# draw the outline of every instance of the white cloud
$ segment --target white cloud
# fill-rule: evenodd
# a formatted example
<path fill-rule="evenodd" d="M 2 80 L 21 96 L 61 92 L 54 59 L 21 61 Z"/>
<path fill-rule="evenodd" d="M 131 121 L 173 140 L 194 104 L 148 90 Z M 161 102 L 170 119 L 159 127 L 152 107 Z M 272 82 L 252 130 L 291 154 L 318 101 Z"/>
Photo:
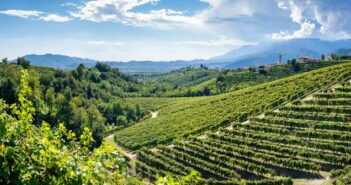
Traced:
<path fill-rule="evenodd" d="M 178 45 L 185 45 L 202 46 L 206 46 L 210 47 L 215 46 L 236 46 L 251 45 L 256 43 L 251 42 L 247 42 L 243 40 L 235 39 L 221 39 L 219 40 L 198 40 L 188 41 L 174 42 L 171 44 Z"/>
<path fill-rule="evenodd" d="M 316 25 L 310 21 L 303 17 L 302 12 L 303 14 L 303 7 L 298 6 L 293 0 L 288 1 L 290 2 L 285 2 L 279 1 L 277 5 L 280 9 L 286 10 L 290 10 L 291 12 L 290 17 L 292 21 L 300 25 L 300 29 L 292 32 L 288 31 L 281 31 L 277 33 L 267 34 L 274 40 L 283 40 L 299 38 L 303 38 L 308 37 L 313 34 L 313 32 L 315 29 Z"/>
<path fill-rule="evenodd" d="M 183 12 L 167 9 L 152 10 L 148 12 L 135 12 L 131 9 L 144 5 L 149 4 L 155 4 L 160 0 L 90 0 L 92 1 L 87 1 L 84 5 L 80 7 L 78 11 L 70 14 L 73 16 L 85 20 L 97 22 L 103 22 L 107 21 L 114 22 L 119 22 L 123 24 L 131 25 L 136 26 L 150 26 L 160 28 L 166 28 L 170 26 L 180 25 L 185 24 L 198 24 L 200 20 L 197 20 L 193 17 L 188 17 L 183 15 Z"/>
<path fill-rule="evenodd" d="M 292 11 L 291 12 L 290 16 L 293 22 L 300 24 L 300 29 L 292 33 L 286 31 L 282 31 L 277 33 L 270 34 L 273 39 L 287 39 L 305 37 L 309 36 L 314 34 L 321 38 L 326 39 L 334 40 L 339 39 L 346 39 L 351 38 L 351 20 L 348 18 L 351 17 L 351 5 L 349 0 L 337 0 L 339 1 L 331 0 L 318 1 L 314 0 L 291 0 L 287 1 L 278 1 L 277 6 L 281 9 Z"/>
<path fill-rule="evenodd" d="M 125 44 L 122 42 L 111 42 L 100 40 L 98 41 L 92 41 L 86 42 L 90 45 L 98 45 L 113 46 L 122 46 Z"/>
<path fill-rule="evenodd" d="M 204 2 L 210 4 L 212 6 L 218 6 L 221 2 L 222 4 L 222 0 L 201 0 L 199 1 Z"/>
<path fill-rule="evenodd" d="M 77 4 L 73 3 L 64 3 L 60 5 L 63 7 L 77 7 Z"/>
<path fill-rule="evenodd" d="M 66 16 L 62 16 L 55 14 L 49 14 L 44 12 L 33 10 L 6 10 L 4 11 L 0 11 L 0 14 L 4 14 L 6 15 L 19 17 L 25 19 L 29 19 L 40 20 L 58 22 L 66 22 L 71 20 L 71 18 Z"/>
<path fill-rule="evenodd" d="M 39 19 L 46 21 L 61 22 L 66 22 L 71 20 L 71 18 L 66 16 L 62 16 L 54 14 L 50 14 L 43 16 L 39 17 Z"/>
<path fill-rule="evenodd" d="M 285 2 L 279 1 L 277 5 L 279 9 L 280 8 L 281 9 L 288 10 L 288 7 L 287 7 Z"/>
<path fill-rule="evenodd" d="M 269 35 L 274 40 L 285 40 L 299 38 L 305 38 L 311 35 L 313 32 L 315 28 L 315 24 L 307 21 L 306 22 L 302 22 L 300 25 L 300 29 L 292 33 L 288 31 L 282 31 L 278 33 L 273 33 Z"/>
<path fill-rule="evenodd" d="M 34 17 L 39 17 L 43 12 L 38 11 L 34 11 L 20 10 L 6 10 L 4 11 L 0 11 L 0 14 L 4 14 L 7 15 L 20 17 L 26 19 Z"/>

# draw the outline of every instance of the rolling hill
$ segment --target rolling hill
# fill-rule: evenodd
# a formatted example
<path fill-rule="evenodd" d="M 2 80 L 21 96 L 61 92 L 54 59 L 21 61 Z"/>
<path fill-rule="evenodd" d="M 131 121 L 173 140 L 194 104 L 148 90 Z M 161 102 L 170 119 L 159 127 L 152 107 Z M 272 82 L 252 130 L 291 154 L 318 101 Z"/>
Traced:
<path fill-rule="evenodd" d="M 335 54 L 339 56 L 351 56 L 351 49 L 347 49 L 344 48 L 340 49 L 339 49 L 333 52 Z"/>
<path fill-rule="evenodd" d="M 275 81 L 216 96 L 191 98 L 192 99 L 183 99 L 178 101 L 174 98 L 170 98 L 169 101 L 176 102 L 163 107 L 159 111 L 159 116 L 154 119 L 146 119 L 136 124 L 115 133 L 116 142 L 123 147 L 133 150 L 139 149 L 143 147 L 152 147 L 161 144 L 167 144 L 177 138 L 216 129 L 228 125 L 233 121 L 241 121 L 245 120 L 250 116 L 254 115 L 268 109 L 275 107 L 288 100 L 293 100 L 328 84 L 333 83 L 347 77 L 351 76 L 350 63 L 346 63 L 316 70 Z M 149 129 L 149 133 L 144 131 Z"/>
<path fill-rule="evenodd" d="M 351 62 L 341 64 L 312 71 L 222 95 L 202 98 L 174 99 L 140 99 L 131 101 L 144 101 L 145 105 L 159 103 L 159 117 L 145 120 L 131 127 L 116 132 L 115 141 L 120 145 L 136 151 L 135 172 L 151 179 L 170 174 L 175 177 L 181 177 L 196 169 L 201 175 L 203 184 L 224 184 L 239 185 L 246 184 L 259 185 L 278 184 L 291 185 L 296 183 L 305 184 L 323 184 L 329 182 L 329 178 L 339 178 L 345 176 L 350 170 L 350 149 L 351 127 L 349 123 L 351 112 L 350 108 L 351 88 Z"/>

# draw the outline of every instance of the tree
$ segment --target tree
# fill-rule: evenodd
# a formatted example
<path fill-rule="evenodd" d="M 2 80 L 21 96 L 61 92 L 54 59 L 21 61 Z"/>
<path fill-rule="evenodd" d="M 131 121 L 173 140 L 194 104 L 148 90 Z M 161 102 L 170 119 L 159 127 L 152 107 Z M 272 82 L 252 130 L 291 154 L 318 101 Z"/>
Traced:
<path fill-rule="evenodd" d="M 89 84 L 88 88 L 86 94 L 87 92 L 87 98 L 89 99 L 94 98 L 95 94 L 93 89 L 90 84 Z"/>
<path fill-rule="evenodd" d="M 8 64 L 8 57 L 7 59 L 6 57 L 2 59 L 2 62 L 6 64 L 7 62 Z"/>
<path fill-rule="evenodd" d="M 15 84 L 12 79 L 7 79 L 2 85 L 1 83 L 0 90 L 0 95 L 8 104 L 12 104 L 15 103 L 16 99 L 16 95 Z"/>
<path fill-rule="evenodd" d="M 79 65 L 76 70 L 76 74 L 75 72 L 74 75 L 77 79 L 82 80 L 85 73 L 86 67 L 85 68 L 84 64 L 79 64 Z"/>
<path fill-rule="evenodd" d="M 221 74 L 216 78 L 216 82 L 218 83 L 219 82 L 224 82 L 225 78 L 225 76 Z"/>
<path fill-rule="evenodd" d="M 73 132 L 66 129 L 63 123 L 56 128 L 52 128 L 46 122 L 42 122 L 40 127 L 36 127 L 32 124 L 34 111 L 32 102 L 27 98 L 31 91 L 28 85 L 28 74 L 26 70 L 22 70 L 20 90 L 18 94 L 18 103 L 9 106 L 0 99 L 0 116 L 2 119 L 0 127 L 0 144 L 1 148 L 0 152 L 0 182 L 7 184 L 127 184 L 128 179 L 122 174 L 126 174 L 126 165 L 121 154 L 117 152 L 114 147 L 106 143 L 102 143 L 101 147 L 91 150 L 90 147 L 93 142 L 92 132 L 88 128 L 84 128 L 82 134 L 78 139 Z M 10 108 L 13 114 L 8 114 Z"/>
<path fill-rule="evenodd" d="M 321 60 L 325 60 L 325 55 L 323 53 L 321 56 Z"/>
<path fill-rule="evenodd" d="M 210 91 L 209 87 L 206 86 L 203 90 L 203 94 L 206 96 L 207 96 L 211 95 L 211 91 Z"/>
<path fill-rule="evenodd" d="M 267 70 L 263 69 L 258 71 L 260 72 L 259 73 L 263 75 L 267 75 L 268 71 L 267 73 Z"/>
<path fill-rule="evenodd" d="M 95 66 L 95 68 L 99 70 L 101 72 L 108 72 L 112 70 L 111 67 L 104 63 L 98 62 L 97 62 Z"/>
<path fill-rule="evenodd" d="M 297 63 L 296 59 L 292 59 L 291 61 L 291 65 L 293 69 L 294 72 L 296 72 L 300 71 L 300 66 L 298 62 Z"/>
<path fill-rule="evenodd" d="M 201 177 L 200 173 L 199 173 L 196 171 L 191 171 L 191 172 L 189 175 L 181 177 L 180 179 L 175 179 L 170 175 L 165 176 L 167 177 L 162 177 L 158 178 L 155 184 L 158 185 L 200 185 L 204 184 L 204 183 Z"/>
<path fill-rule="evenodd" d="M 119 115 L 116 120 L 116 124 L 122 126 L 126 126 L 128 123 L 128 121 L 124 115 Z"/>
<path fill-rule="evenodd" d="M 335 54 L 331 54 L 331 58 L 334 60 L 338 60 L 339 58 L 339 56 Z"/>
<path fill-rule="evenodd" d="M 17 60 L 17 65 L 19 65 L 23 67 L 24 69 L 28 69 L 30 65 L 30 61 L 27 60 L 23 57 L 18 57 Z"/>
<path fill-rule="evenodd" d="M 251 73 L 256 71 L 254 67 L 249 67 L 248 71 L 249 69 L 249 73 L 250 71 Z"/>

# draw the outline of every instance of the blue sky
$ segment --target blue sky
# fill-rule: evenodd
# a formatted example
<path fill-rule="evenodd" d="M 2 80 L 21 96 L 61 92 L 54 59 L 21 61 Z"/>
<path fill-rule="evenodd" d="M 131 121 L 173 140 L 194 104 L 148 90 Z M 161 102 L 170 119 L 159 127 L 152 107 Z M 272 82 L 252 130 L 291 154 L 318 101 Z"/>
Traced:
<path fill-rule="evenodd" d="M 73 1 L 63 0 L 0 0 L 0 39 L 2 43 L 0 47 L 0 57 L 7 57 L 12 58 L 33 53 L 37 54 L 54 53 L 103 60 L 127 61 L 132 60 L 172 60 L 183 59 L 188 60 L 201 58 L 205 59 L 225 53 L 233 49 L 246 45 L 299 38 L 318 38 L 330 40 L 345 39 L 351 38 L 351 3 L 347 0 L 188 0 L 77 0 Z"/>

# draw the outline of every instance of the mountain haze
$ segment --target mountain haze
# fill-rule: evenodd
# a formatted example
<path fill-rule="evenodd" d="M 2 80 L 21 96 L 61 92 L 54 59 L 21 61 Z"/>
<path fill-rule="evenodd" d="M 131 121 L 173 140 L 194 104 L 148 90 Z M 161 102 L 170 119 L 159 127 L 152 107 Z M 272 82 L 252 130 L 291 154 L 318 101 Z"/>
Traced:
<path fill-rule="evenodd" d="M 181 60 L 175 61 L 132 61 L 128 62 L 106 61 L 102 61 L 113 67 L 118 68 L 123 72 L 132 74 L 149 73 L 163 73 L 188 66 L 197 67 L 202 64 L 209 67 L 218 69 L 225 68 L 233 69 L 242 67 L 255 66 L 261 64 L 269 64 L 277 62 L 281 53 L 283 62 L 284 61 L 301 56 L 306 56 L 316 58 L 320 58 L 322 54 L 330 54 L 342 49 L 347 50 L 347 48 L 351 48 L 351 40 L 345 40 L 329 41 L 311 38 L 307 39 L 296 39 L 283 41 L 262 43 L 261 44 L 244 46 L 238 49 L 229 52 L 223 55 L 212 58 L 208 60 L 201 60 L 185 61 Z M 50 54 L 40 55 L 35 55 L 33 54 L 24 56 L 27 60 L 31 61 L 33 65 L 57 68 L 58 69 L 74 69 L 81 63 L 82 63 L 89 67 L 95 66 L 96 60 Z"/>
<path fill-rule="evenodd" d="M 331 54 L 336 50 L 342 48 L 351 48 L 351 40 L 345 40 L 329 41 L 311 38 L 306 39 L 298 39 L 266 43 L 262 43 L 257 45 L 244 46 L 236 50 L 231 51 L 224 55 L 212 58 L 210 61 L 214 62 L 215 61 L 220 62 L 224 68 L 234 68 L 241 67 L 252 66 L 260 64 L 267 64 L 276 62 L 279 58 L 279 54 L 283 55 L 281 60 L 286 61 L 293 58 L 297 58 L 300 56 L 307 56 L 315 58 L 320 58 L 322 54 Z"/>

